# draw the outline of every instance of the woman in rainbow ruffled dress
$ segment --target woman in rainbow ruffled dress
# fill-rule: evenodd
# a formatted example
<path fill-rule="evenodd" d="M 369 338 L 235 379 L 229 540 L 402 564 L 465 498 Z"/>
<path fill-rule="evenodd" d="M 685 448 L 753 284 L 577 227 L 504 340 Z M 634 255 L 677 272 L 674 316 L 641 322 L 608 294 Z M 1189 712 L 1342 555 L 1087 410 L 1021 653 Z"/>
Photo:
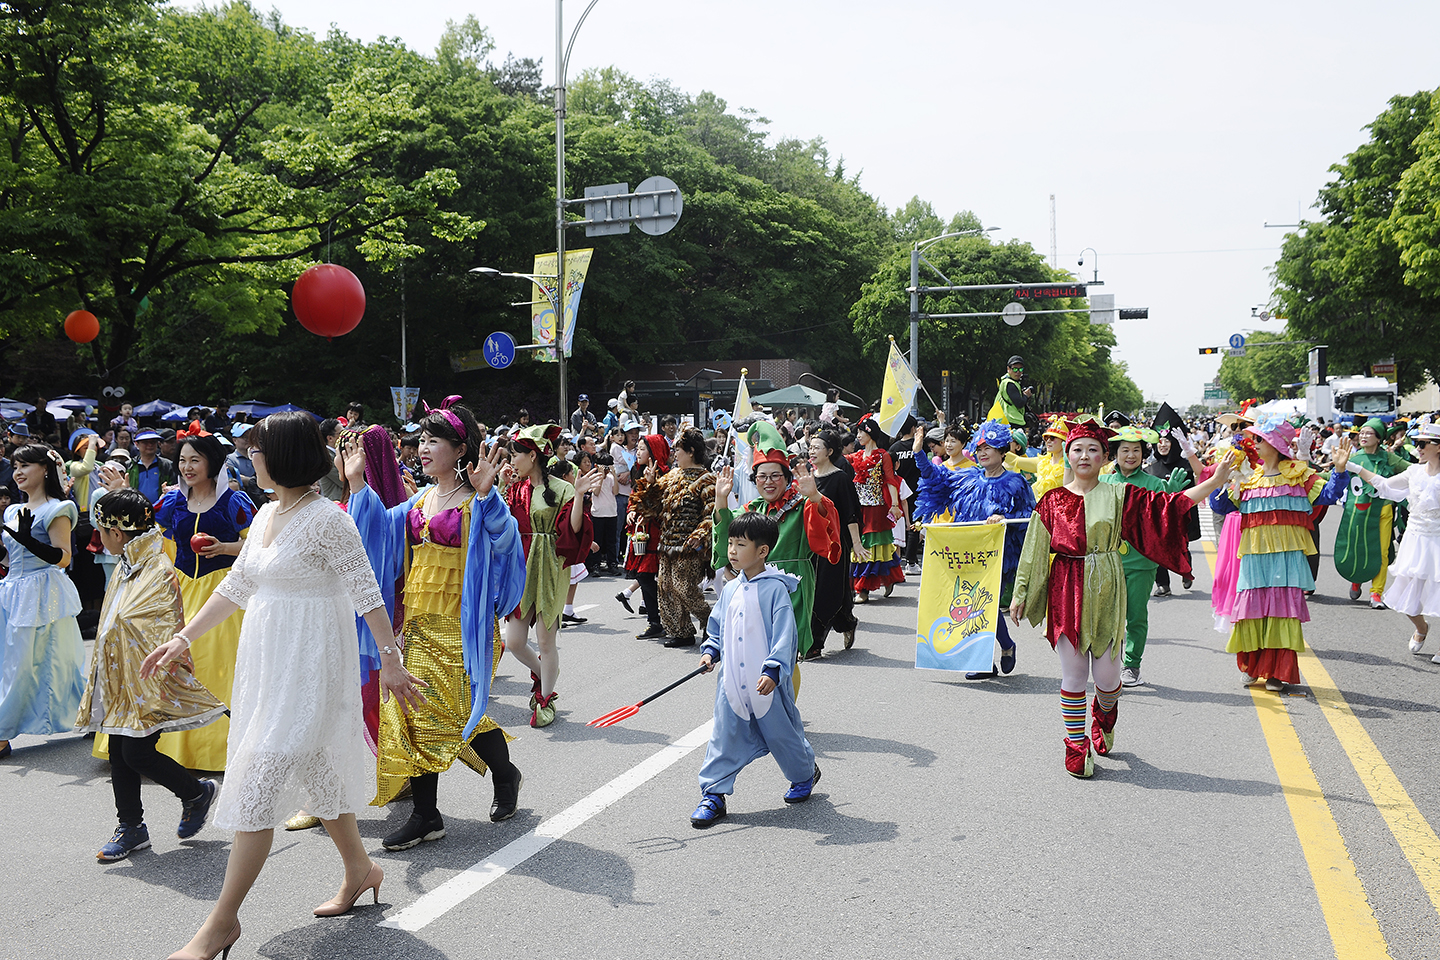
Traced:
<path fill-rule="evenodd" d="M 1406 615 L 1415 627 L 1408 643 L 1411 653 L 1421 654 L 1428 634 L 1428 617 L 1440 616 L 1440 423 L 1421 422 L 1414 443 L 1420 461 L 1394 477 L 1382 477 L 1352 461 L 1347 462 L 1349 470 L 1374 487 L 1377 496 L 1385 500 L 1409 502 L 1409 519 L 1383 594 L 1385 605 Z M 1337 470 L 1343 469 L 1351 450 L 1350 440 L 1341 441 L 1335 461 Z M 1440 653 L 1432 657 L 1432 662 L 1440 663 Z"/>
<path fill-rule="evenodd" d="M 1335 503 L 1342 499 L 1351 476 L 1346 472 L 1348 449 L 1337 448 L 1333 472 L 1326 481 L 1305 462 L 1311 440 L 1297 435 L 1296 428 L 1278 415 L 1266 415 L 1244 431 L 1253 440 L 1261 465 L 1234 489 L 1218 490 L 1209 502 L 1217 514 L 1240 512 L 1239 564 L 1231 632 L 1225 651 L 1235 654 L 1246 687 L 1263 678 L 1269 691 L 1282 692 L 1286 683 L 1299 683 L 1298 652 L 1305 650 L 1301 624 L 1310 620 L 1304 594 L 1316 586 L 1306 558 L 1316 550 L 1311 536 L 1312 506 Z"/>

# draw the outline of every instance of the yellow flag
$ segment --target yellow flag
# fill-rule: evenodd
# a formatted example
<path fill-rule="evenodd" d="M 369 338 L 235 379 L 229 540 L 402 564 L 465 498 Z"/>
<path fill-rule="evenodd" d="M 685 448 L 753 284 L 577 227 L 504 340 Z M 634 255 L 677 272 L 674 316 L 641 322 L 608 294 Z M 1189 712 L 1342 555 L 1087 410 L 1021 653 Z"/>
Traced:
<path fill-rule="evenodd" d="M 875 417 L 879 425 L 887 434 L 893 435 L 909 413 L 918 385 L 916 378 L 903 359 L 892 338 L 890 342 L 880 408 Z"/>
<path fill-rule="evenodd" d="M 989 671 L 993 666 L 997 624 L 1004 611 L 998 608 L 1006 524 L 978 524 L 956 525 L 934 524 L 925 526 L 925 554 L 919 594 L 916 658 L 916 668 L 974 672 Z"/>

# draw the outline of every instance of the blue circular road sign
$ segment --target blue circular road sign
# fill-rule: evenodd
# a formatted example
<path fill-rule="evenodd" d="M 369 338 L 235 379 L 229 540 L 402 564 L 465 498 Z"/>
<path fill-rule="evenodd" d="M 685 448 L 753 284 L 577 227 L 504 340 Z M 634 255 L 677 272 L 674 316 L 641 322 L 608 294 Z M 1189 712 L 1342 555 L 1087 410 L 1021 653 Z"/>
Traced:
<path fill-rule="evenodd" d="M 1234 349 L 1242 349 L 1245 345 L 1245 339 L 1242 334 L 1236 333 L 1229 338 L 1229 346 Z"/>
<path fill-rule="evenodd" d="M 505 369 L 513 363 L 516 355 L 516 345 L 512 336 L 504 332 L 494 332 L 486 337 L 483 348 L 484 358 L 488 365 L 496 369 Z"/>

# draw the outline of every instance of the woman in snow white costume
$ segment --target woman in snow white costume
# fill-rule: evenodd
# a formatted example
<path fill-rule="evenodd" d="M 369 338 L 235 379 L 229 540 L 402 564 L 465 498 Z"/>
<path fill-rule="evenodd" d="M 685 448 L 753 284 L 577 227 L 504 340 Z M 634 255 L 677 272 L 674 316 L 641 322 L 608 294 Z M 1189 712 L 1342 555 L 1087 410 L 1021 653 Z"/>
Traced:
<path fill-rule="evenodd" d="M 1076 778 L 1093 775 L 1091 744 L 1102 757 L 1111 751 L 1118 708 L 1126 599 L 1125 575 L 1119 550 L 1122 542 L 1183 575 L 1189 575 L 1185 519 L 1192 506 L 1222 484 L 1231 472 L 1227 460 L 1206 483 L 1179 493 L 1155 492 L 1127 484 L 1100 483 L 1100 474 L 1114 432 L 1092 419 L 1070 423 L 1065 449 L 1075 479 L 1046 493 L 1035 507 L 1026 536 L 1009 612 L 1016 625 L 1027 613 L 1032 626 L 1046 620 L 1046 637 L 1060 656 L 1062 679 L 1060 695 L 1065 732 L 1065 768 Z M 1092 675 L 1096 688 L 1090 737 L 1085 733 L 1087 690 Z"/>
<path fill-rule="evenodd" d="M 1036 501 L 1031 487 L 1019 473 L 1006 469 L 1005 460 L 1012 437 L 1010 427 L 997 420 L 989 420 L 977 429 L 966 451 L 980 466 L 953 471 L 941 468 L 919 454 L 923 437 L 917 433 L 915 462 L 921 474 L 915 512 L 918 522 L 997 522 L 1028 517 L 1033 513 Z M 1008 608 L 1025 538 L 1025 526 L 1017 524 L 1007 527 L 1002 562 L 1000 608 Z M 998 671 L 1007 675 L 1015 669 L 1016 647 L 1003 617 L 997 622 L 996 635 L 1002 652 Z M 997 669 L 984 673 L 968 673 L 967 680 L 995 676 Z"/>

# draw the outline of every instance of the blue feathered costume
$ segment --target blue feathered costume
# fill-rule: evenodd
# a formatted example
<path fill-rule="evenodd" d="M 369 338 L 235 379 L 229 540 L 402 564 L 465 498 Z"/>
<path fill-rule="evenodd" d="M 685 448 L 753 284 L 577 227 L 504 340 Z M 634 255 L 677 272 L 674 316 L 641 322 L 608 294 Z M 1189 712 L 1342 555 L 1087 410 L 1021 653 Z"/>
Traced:
<path fill-rule="evenodd" d="M 1020 474 L 1007 470 L 994 477 L 987 476 L 983 468 L 976 466 L 953 471 L 935 464 L 928 457 L 918 456 L 914 460 L 921 474 L 914 513 L 918 522 L 982 522 L 997 514 L 1008 519 L 1026 518 L 1032 514 L 1036 504 L 1033 490 Z M 1002 611 L 1008 608 L 1027 528 L 1024 524 L 1010 524 L 1005 531 L 1000 603 Z M 986 422 L 976 431 L 967 451 L 973 459 L 976 447 L 983 444 L 1005 452 L 1010 446 L 1010 429 L 1004 424 L 994 420 Z M 1003 612 L 995 631 L 1003 653 L 1014 649 L 1014 642 L 1010 638 Z"/>

